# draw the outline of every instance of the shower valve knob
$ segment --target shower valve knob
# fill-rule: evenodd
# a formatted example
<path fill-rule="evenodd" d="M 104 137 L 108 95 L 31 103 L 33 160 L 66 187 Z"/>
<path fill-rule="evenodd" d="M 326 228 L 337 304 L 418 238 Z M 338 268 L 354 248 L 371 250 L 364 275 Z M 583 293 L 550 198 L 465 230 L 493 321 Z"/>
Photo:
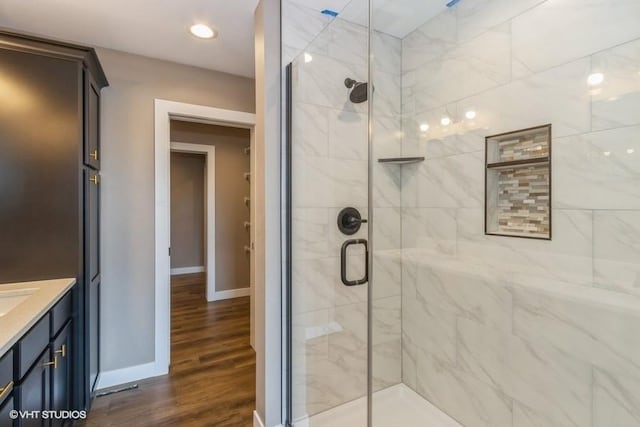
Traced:
<path fill-rule="evenodd" d="M 356 208 L 350 207 L 342 209 L 338 215 L 337 222 L 338 227 L 340 231 L 346 235 L 352 235 L 358 232 L 361 227 L 362 223 L 367 223 L 367 220 L 362 218 L 360 212 Z"/>

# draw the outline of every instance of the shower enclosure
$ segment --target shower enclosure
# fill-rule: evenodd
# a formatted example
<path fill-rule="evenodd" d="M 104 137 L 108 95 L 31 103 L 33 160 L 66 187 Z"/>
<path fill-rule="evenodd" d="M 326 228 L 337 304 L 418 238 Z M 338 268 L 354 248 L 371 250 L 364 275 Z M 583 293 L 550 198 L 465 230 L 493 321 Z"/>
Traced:
<path fill-rule="evenodd" d="M 287 67 L 287 245 L 288 249 L 286 421 L 290 426 L 569 427 L 640 427 L 640 0 L 457 0 L 282 0 L 283 65 Z"/>

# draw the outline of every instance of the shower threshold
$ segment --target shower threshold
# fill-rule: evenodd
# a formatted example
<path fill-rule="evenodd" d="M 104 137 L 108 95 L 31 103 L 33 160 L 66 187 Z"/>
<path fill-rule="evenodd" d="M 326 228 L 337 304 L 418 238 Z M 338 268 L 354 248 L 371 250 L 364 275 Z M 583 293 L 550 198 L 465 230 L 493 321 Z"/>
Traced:
<path fill-rule="evenodd" d="M 414 427 L 418 426 L 431 427 L 464 427 L 404 384 L 399 384 L 373 393 L 373 427 Z M 363 397 L 315 415 L 309 418 L 295 423 L 295 427 L 345 427 L 366 426 L 367 398 Z"/>

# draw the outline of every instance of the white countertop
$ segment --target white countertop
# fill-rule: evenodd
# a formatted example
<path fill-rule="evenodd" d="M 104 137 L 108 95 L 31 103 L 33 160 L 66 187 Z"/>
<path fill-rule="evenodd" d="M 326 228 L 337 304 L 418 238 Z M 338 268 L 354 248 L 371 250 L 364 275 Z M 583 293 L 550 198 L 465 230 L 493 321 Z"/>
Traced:
<path fill-rule="evenodd" d="M 6 353 L 45 313 L 55 305 L 76 282 L 76 278 L 59 279 L 4 284 L 0 284 L 0 295 L 6 291 L 16 291 L 16 295 L 23 291 L 31 293 L 17 305 L 0 318 L 0 357 Z"/>

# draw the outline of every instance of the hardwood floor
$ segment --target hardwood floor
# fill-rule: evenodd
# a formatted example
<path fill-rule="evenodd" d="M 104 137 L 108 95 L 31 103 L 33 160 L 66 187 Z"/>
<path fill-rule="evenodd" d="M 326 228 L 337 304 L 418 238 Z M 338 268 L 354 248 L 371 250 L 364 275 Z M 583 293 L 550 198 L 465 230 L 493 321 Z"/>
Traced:
<path fill-rule="evenodd" d="M 206 303 L 205 296 L 204 274 L 172 277 L 171 345 L 171 366 L 169 375 L 139 382 L 139 389 L 96 398 L 84 426 L 253 426 L 252 412 L 255 407 L 255 354 L 249 343 L 250 324 L 249 297 Z"/>

